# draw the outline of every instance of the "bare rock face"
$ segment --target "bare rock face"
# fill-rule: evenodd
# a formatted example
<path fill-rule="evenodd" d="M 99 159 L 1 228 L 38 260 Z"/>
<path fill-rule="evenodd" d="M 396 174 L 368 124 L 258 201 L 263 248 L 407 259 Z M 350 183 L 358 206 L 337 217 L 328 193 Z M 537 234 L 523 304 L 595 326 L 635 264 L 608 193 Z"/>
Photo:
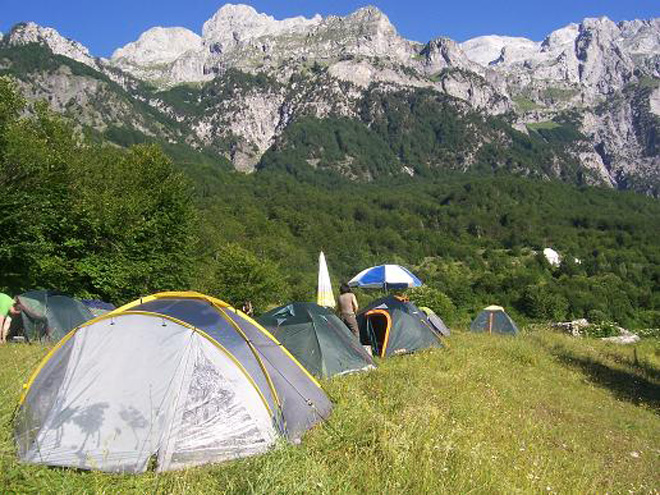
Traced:
<path fill-rule="evenodd" d="M 436 88 L 447 94 L 469 102 L 472 107 L 494 115 L 505 113 L 511 110 L 511 106 L 508 100 L 503 78 L 489 68 L 485 68 L 470 60 L 458 43 L 448 38 L 439 38 L 429 42 L 420 52 L 424 72 L 436 83 Z"/>
<path fill-rule="evenodd" d="M 649 98 L 649 104 L 650 112 L 654 115 L 660 117 L 660 85 L 654 89 Z"/>
<path fill-rule="evenodd" d="M 387 17 L 375 7 L 365 7 L 345 17 L 331 16 L 324 19 L 319 14 L 309 19 L 300 16 L 282 20 L 258 12 L 250 6 L 226 4 L 204 24 L 201 38 L 182 28 L 155 28 L 144 33 L 139 40 L 119 49 L 113 54 L 110 63 L 136 76 L 166 87 L 177 83 L 207 80 L 229 68 L 236 68 L 249 72 L 280 69 L 283 64 L 300 67 L 316 62 L 330 64 L 343 59 L 359 57 L 368 58 L 381 58 L 407 64 L 416 53 L 418 45 L 399 36 Z"/>
<path fill-rule="evenodd" d="M 631 80 L 634 67 L 631 59 L 620 47 L 617 42 L 620 35 L 620 30 L 616 24 L 607 18 L 599 18 L 597 19 L 585 19 L 580 26 L 579 33 L 575 41 L 575 53 L 579 62 L 578 69 L 580 81 L 584 87 L 594 90 L 601 94 L 608 94 L 622 87 Z"/>
<path fill-rule="evenodd" d="M 113 54 L 111 60 L 113 65 L 141 79 L 178 83 L 183 82 L 195 82 L 204 80 L 203 67 L 203 61 L 200 56 L 203 44 L 201 37 L 188 29 L 177 27 L 169 28 L 155 27 L 142 34 L 138 40 L 116 50 Z"/>
<path fill-rule="evenodd" d="M 523 59 L 539 50 L 540 43 L 521 37 L 513 37 L 493 35 L 482 36 L 468 40 L 459 45 L 464 52 L 467 58 L 476 63 L 483 66 L 494 65 L 499 64 L 504 65 L 508 65 L 518 60 Z M 502 56 L 504 52 L 507 56 Z"/>
<path fill-rule="evenodd" d="M 32 43 L 38 43 L 49 47 L 52 52 L 56 54 L 65 56 L 98 70 L 99 66 L 95 58 L 91 56 L 87 48 L 76 41 L 63 37 L 53 28 L 42 27 L 32 22 L 17 24 L 2 40 L 12 46 L 24 45 Z"/>
<path fill-rule="evenodd" d="M 455 41 L 448 38 L 438 38 L 431 41 L 422 49 L 420 53 L 424 58 L 424 65 L 427 71 L 432 74 L 448 68 L 456 68 L 466 70 L 480 74 L 486 73 L 478 63 L 471 61 L 466 54 Z"/>
<path fill-rule="evenodd" d="M 346 16 L 276 19 L 247 5 L 224 4 L 204 25 L 200 35 L 181 27 L 155 27 L 142 34 L 137 40 L 115 51 L 109 60 L 95 59 L 83 45 L 63 37 L 54 30 L 31 23 L 17 25 L 1 42 L 8 46 L 39 43 L 60 54 L 99 70 L 134 96 L 177 121 L 186 123 L 192 138 L 211 145 L 221 136 L 234 143 L 232 150 L 222 150 L 239 169 L 249 171 L 287 125 L 299 115 L 356 117 L 358 100 L 375 85 L 393 90 L 424 88 L 447 94 L 486 114 L 510 116 L 514 128 L 529 134 L 528 124 L 549 124 L 568 118 L 580 137 L 569 151 L 588 173 L 586 181 L 660 195 L 660 148 L 656 143 L 660 127 L 660 19 L 614 22 L 606 18 L 589 18 L 554 31 L 541 41 L 497 35 L 482 36 L 460 43 L 441 37 L 422 44 L 401 37 L 386 15 L 374 7 L 364 7 Z M 232 70 L 276 82 L 274 87 L 232 93 L 232 101 L 205 102 L 205 111 L 171 107 L 157 95 L 145 97 L 138 92 L 139 81 L 147 81 L 164 91 L 181 83 L 213 84 Z M 62 81 L 50 88 L 69 94 Z M 92 94 L 91 86 L 82 93 Z"/>
<path fill-rule="evenodd" d="M 580 114 L 579 129 L 593 144 L 592 150 L 581 150 L 578 155 L 583 168 L 592 170 L 608 184 L 618 187 L 629 187 L 636 182 L 635 189 L 640 190 L 639 183 L 647 183 L 646 192 L 657 196 L 660 186 L 660 156 L 653 137 L 660 129 L 658 91 L 660 84 L 660 19 L 624 21 L 617 24 L 605 17 L 584 19 L 580 24 L 572 24 L 551 33 L 540 43 L 523 38 L 488 36 L 466 41 L 460 45 L 469 59 L 500 74 L 506 80 L 507 92 L 514 102 L 521 122 L 550 121 L 561 112 L 577 110 Z"/>
<path fill-rule="evenodd" d="M 282 91 L 250 91 L 237 96 L 233 99 L 220 104 L 214 111 L 194 122 L 193 129 L 200 140 L 207 144 L 212 144 L 219 131 L 226 137 L 235 135 L 235 143 L 229 151 L 229 157 L 237 170 L 244 172 L 252 172 L 263 154 L 271 145 L 281 118 L 280 111 L 284 98 Z"/>
<path fill-rule="evenodd" d="M 510 77 L 512 83 L 540 84 L 549 88 L 549 84 L 577 85 L 590 101 L 621 89 L 632 80 L 637 64 L 649 65 L 652 76 L 658 77 L 659 73 L 653 62 L 660 56 L 660 19 L 624 22 L 617 24 L 605 17 L 584 19 L 581 24 L 572 24 L 551 33 L 540 43 L 528 39 L 497 36 L 485 36 L 466 41 L 460 45 L 469 59 L 483 66 L 488 66 Z"/>

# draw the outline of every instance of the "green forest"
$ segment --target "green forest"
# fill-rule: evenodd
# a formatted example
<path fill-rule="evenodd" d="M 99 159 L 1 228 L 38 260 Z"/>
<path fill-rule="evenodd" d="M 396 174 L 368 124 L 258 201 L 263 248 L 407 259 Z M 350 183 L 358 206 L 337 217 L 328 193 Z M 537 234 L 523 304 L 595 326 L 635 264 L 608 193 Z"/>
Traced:
<path fill-rule="evenodd" d="M 660 328 L 660 202 L 638 194 L 518 177 L 489 168 L 489 154 L 503 151 L 485 149 L 479 166 L 470 174 L 448 171 L 413 176 L 389 175 L 394 160 L 441 160 L 448 147 L 437 148 L 428 129 L 452 123 L 434 123 L 432 113 L 423 116 L 428 125 L 415 132 L 398 132 L 396 123 L 372 117 L 371 133 L 353 122 L 301 120 L 263 158 L 258 172 L 248 175 L 232 171 L 223 159 L 151 143 L 122 147 L 85 136 L 42 103 L 27 104 L 10 78 L 0 77 L 0 291 L 15 294 L 40 287 L 119 304 L 161 290 L 200 290 L 237 305 L 249 299 L 259 311 L 273 304 L 314 299 L 318 253 L 324 250 L 335 286 L 371 264 L 398 263 L 411 268 L 426 284 L 411 297 L 437 310 L 449 324 L 462 323 L 486 304 L 501 304 L 522 321 L 555 321 L 584 316 L 593 321 L 615 321 L 632 328 Z M 556 140 L 558 150 L 563 139 L 574 139 L 569 126 L 535 132 L 524 139 L 513 133 L 507 161 L 514 171 L 520 158 L 542 162 L 546 152 L 535 144 L 545 134 Z M 346 148 L 376 179 L 368 182 L 350 180 L 324 165 L 345 155 Z M 301 149 L 319 144 L 325 150 L 316 169 L 303 163 Z M 540 252 L 550 246 L 563 255 L 561 267 L 551 267 Z M 401 96 L 387 104 L 401 106 L 394 116 L 419 107 Z M 379 294 L 359 293 L 361 303 Z M 385 103 L 373 102 L 365 110 L 377 108 Z M 460 139 L 448 148 L 458 150 Z"/>

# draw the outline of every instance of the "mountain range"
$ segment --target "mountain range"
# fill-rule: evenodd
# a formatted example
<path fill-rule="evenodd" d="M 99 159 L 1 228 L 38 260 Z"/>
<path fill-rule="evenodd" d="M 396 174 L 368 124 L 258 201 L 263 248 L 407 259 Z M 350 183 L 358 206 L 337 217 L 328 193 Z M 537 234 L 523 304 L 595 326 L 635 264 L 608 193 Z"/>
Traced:
<path fill-rule="evenodd" d="M 422 44 L 400 36 L 385 14 L 374 7 L 364 7 L 349 15 L 277 20 L 246 5 L 224 5 L 204 24 L 201 35 L 181 27 L 154 27 L 106 59 L 93 56 L 81 43 L 61 36 L 56 30 L 29 22 L 18 24 L 0 39 L 0 73 L 14 76 L 28 99 L 46 99 L 54 110 L 65 114 L 84 130 L 122 145 L 151 140 L 199 153 L 245 172 L 277 166 L 300 171 L 331 170 L 358 181 L 399 174 L 422 175 L 448 169 L 491 173 L 503 171 L 520 175 L 634 190 L 657 197 L 660 193 L 660 18 L 615 22 L 605 17 L 589 18 L 554 31 L 541 41 L 505 36 L 483 36 L 458 43 L 444 36 Z"/>

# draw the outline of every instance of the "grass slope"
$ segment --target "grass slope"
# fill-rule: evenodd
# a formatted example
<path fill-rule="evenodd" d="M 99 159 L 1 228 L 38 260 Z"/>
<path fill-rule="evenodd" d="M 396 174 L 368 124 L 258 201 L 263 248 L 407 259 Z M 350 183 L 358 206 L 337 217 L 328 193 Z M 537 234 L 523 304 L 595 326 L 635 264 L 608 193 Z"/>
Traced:
<path fill-rule="evenodd" d="M 23 465 L 16 461 L 11 434 L 10 418 L 23 383 L 45 349 L 37 347 L 15 346 L 0 348 L 0 485 L 3 494 L 96 493 L 112 494 L 173 493 L 200 494 L 365 494 L 643 494 L 658 493 L 660 418 L 660 353 L 656 340 L 629 347 L 618 347 L 589 339 L 579 340 L 539 330 L 515 339 L 456 333 L 446 348 L 383 361 L 376 371 L 329 380 L 325 386 L 337 405 L 329 421 L 306 436 L 300 446 L 283 445 L 266 455 L 236 462 L 161 475 L 120 476 Z"/>

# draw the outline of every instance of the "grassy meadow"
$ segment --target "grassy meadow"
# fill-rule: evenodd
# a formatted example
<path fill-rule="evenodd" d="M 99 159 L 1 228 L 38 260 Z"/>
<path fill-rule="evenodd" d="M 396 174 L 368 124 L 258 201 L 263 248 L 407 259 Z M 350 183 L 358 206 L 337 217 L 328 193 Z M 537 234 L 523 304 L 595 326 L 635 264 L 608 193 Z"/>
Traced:
<path fill-rule="evenodd" d="M 24 381 L 47 349 L 36 346 L 14 345 L 0 347 L 0 493 L 5 494 L 320 494 L 427 494 L 476 495 L 553 494 L 660 494 L 660 343 L 652 339 L 633 346 L 618 346 L 589 339 L 576 339 L 538 328 L 518 338 L 502 338 L 456 332 L 448 341 L 447 348 L 383 360 L 375 371 L 328 380 L 324 385 L 336 405 L 329 420 L 306 435 L 300 446 L 282 445 L 265 455 L 240 461 L 165 474 L 117 475 L 24 465 L 17 462 L 11 432 L 11 418 Z"/>

